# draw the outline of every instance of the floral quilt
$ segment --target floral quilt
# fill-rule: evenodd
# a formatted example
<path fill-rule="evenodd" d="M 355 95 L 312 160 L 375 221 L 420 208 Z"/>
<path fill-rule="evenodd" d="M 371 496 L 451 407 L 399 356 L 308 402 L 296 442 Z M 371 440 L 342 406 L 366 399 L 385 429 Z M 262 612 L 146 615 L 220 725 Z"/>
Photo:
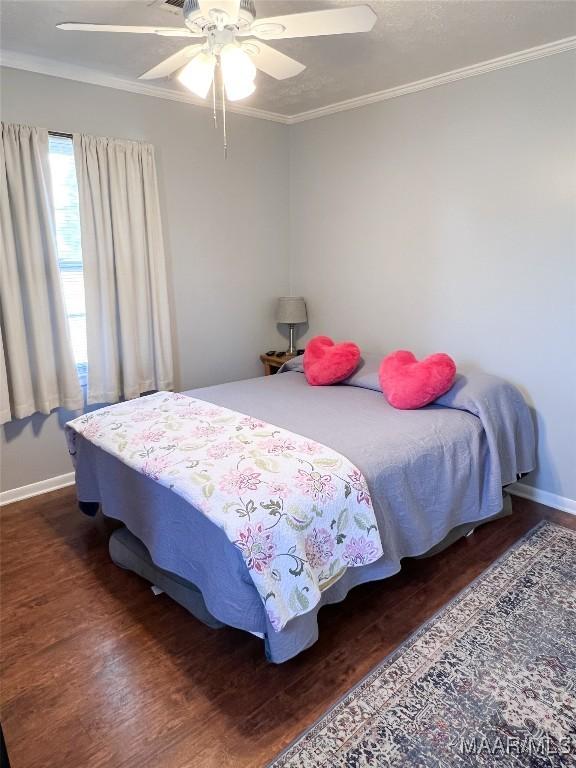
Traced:
<path fill-rule="evenodd" d="M 347 568 L 361 566 L 376 561 L 382 554 L 381 541 L 368 487 L 362 473 L 348 459 L 326 446 L 244 414 L 181 394 L 162 392 L 107 407 L 72 420 L 67 425 L 67 437 L 72 447 L 77 433 L 137 471 L 173 490 L 220 527 L 242 556 L 274 630 L 279 631 L 295 616 L 308 612 L 319 602 L 322 591 L 339 579 Z"/>

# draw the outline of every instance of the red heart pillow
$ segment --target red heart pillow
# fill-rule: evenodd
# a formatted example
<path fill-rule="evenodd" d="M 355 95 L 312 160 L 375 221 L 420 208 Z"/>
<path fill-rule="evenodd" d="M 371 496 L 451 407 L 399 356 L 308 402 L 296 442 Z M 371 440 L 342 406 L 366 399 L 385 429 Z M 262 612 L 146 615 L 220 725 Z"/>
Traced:
<path fill-rule="evenodd" d="M 308 383 L 315 386 L 330 385 L 342 381 L 351 375 L 358 365 L 360 358 L 360 348 L 352 342 L 346 342 L 335 344 L 333 340 L 325 336 L 316 336 L 308 343 L 305 350 L 303 363 L 304 371 Z"/>
<path fill-rule="evenodd" d="M 432 402 L 450 389 L 453 385 L 456 373 L 456 366 L 454 361 L 449 355 L 442 353 L 434 354 L 418 362 L 412 352 L 400 349 L 384 358 L 379 368 L 379 381 L 383 392 L 391 405 L 399 409 L 414 409 L 422 407 Z"/>

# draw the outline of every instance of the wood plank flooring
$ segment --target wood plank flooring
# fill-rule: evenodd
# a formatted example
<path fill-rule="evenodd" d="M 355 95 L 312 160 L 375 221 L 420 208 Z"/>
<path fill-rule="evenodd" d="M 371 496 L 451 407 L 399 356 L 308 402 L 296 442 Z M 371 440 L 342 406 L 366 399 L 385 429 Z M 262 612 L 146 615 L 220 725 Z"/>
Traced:
<path fill-rule="evenodd" d="M 320 611 L 320 642 L 293 660 L 277 667 L 265 662 L 262 641 L 234 629 L 209 630 L 164 595 L 154 597 L 148 585 L 136 576 L 117 568 L 109 559 L 106 543 L 112 524 L 101 517 L 90 519 L 77 512 L 73 487 L 6 506 L 1 511 L 1 718 L 13 768 L 237 768 L 262 766 L 411 633 L 543 517 L 576 529 L 576 518 L 515 497 L 513 516 L 481 527 L 473 535 L 431 559 L 406 562 L 401 573 L 386 581 L 356 587 L 344 602 Z"/>

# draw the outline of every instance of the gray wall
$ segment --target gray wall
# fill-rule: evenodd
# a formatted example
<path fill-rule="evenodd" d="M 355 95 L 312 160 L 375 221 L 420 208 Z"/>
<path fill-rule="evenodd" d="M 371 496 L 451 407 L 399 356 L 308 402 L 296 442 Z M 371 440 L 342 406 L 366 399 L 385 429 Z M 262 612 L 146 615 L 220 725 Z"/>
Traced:
<path fill-rule="evenodd" d="M 274 300 L 288 289 L 288 130 L 285 125 L 229 114 L 230 158 L 223 160 L 221 134 L 214 129 L 210 112 L 194 106 L 15 70 L 2 69 L 2 120 L 30 124 L 56 130 L 150 141 L 156 148 L 165 237 L 173 295 L 175 341 L 179 387 L 185 388 L 260 375 L 259 353 L 283 345 L 274 322 Z M 68 472 L 72 470 L 59 424 L 67 415 L 54 413 L 49 417 L 38 416 L 12 423 L 0 430 L 0 490 L 10 489 Z"/>
<path fill-rule="evenodd" d="M 444 349 L 455 357 L 461 370 L 481 368 L 508 378 L 519 386 L 538 415 L 539 469 L 528 481 L 544 490 L 576 500 L 574 462 L 576 439 L 576 235 L 574 138 L 576 134 L 575 53 L 566 53 L 289 128 L 232 115 L 232 158 L 225 164 L 207 112 L 190 106 L 11 70 L 4 72 L 2 118 L 57 129 L 152 141 L 157 149 L 167 248 L 171 260 L 180 386 L 189 387 L 260 374 L 258 352 L 281 344 L 273 323 L 273 299 L 287 290 L 289 261 L 292 292 L 307 296 L 311 331 L 356 340 L 367 351 L 383 352 L 406 346 L 421 355 Z M 2 435 L 2 490 L 70 471 L 57 414 L 9 424 Z"/>
<path fill-rule="evenodd" d="M 293 126 L 291 136 L 291 288 L 309 301 L 310 331 L 358 341 L 364 349 L 380 352 L 407 347 L 422 355 L 438 351 L 451 352 L 461 369 L 481 368 L 507 378 L 519 386 L 538 415 L 539 466 L 528 482 L 547 491 L 576 500 L 576 321 L 576 162 L 576 54 L 565 53 L 426 91 Z"/>

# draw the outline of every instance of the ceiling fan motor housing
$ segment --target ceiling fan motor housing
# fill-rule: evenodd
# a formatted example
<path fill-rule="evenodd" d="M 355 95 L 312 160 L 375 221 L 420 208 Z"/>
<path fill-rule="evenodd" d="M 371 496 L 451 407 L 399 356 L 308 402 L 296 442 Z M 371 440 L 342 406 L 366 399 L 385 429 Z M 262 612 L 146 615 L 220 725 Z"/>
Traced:
<path fill-rule="evenodd" d="M 183 11 L 186 25 L 195 32 L 202 32 L 216 25 L 216 19 L 228 16 L 226 7 L 230 5 L 230 0 L 214 0 L 210 4 L 211 8 L 209 14 L 206 13 L 206 2 L 202 3 L 204 7 L 203 11 L 200 6 L 200 0 L 185 0 Z M 254 0 L 240 0 L 240 4 L 238 12 L 238 18 L 233 24 L 239 31 L 248 29 L 256 17 L 256 12 Z"/>

